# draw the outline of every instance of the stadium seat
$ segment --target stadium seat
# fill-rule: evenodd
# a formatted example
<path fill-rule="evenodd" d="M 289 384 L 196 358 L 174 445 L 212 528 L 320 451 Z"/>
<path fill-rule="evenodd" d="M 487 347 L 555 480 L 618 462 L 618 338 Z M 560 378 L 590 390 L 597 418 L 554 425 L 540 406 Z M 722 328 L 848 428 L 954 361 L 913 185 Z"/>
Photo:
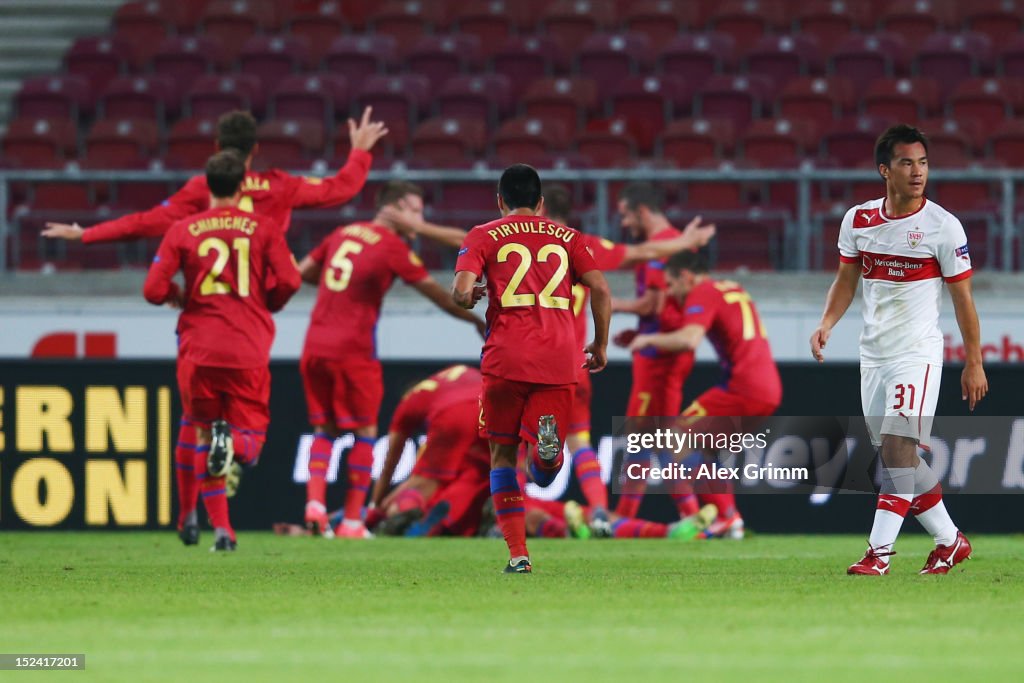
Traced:
<path fill-rule="evenodd" d="M 383 74 L 388 67 L 395 62 L 397 50 L 395 37 L 389 36 L 352 36 L 339 36 L 330 45 L 325 62 L 325 67 L 327 72 L 344 76 L 353 91 L 362 85 L 365 79 L 376 74 Z"/>
<path fill-rule="evenodd" d="M 828 78 L 818 77 L 804 77 L 789 82 L 783 89 L 775 105 L 775 116 L 798 120 L 812 120 L 821 131 L 835 119 L 851 112 L 854 104 L 854 88 L 852 83 L 844 77 L 833 76 Z"/>
<path fill-rule="evenodd" d="M 449 163 L 470 159 L 483 153 L 486 143 L 486 128 L 483 121 L 470 119 L 462 120 L 451 118 L 440 117 L 425 121 L 416 128 L 411 139 L 411 154 L 417 161 L 429 163 L 436 167 L 448 167 Z"/>
<path fill-rule="evenodd" d="M 814 123 L 809 121 L 790 120 L 783 118 L 755 120 L 746 129 L 740 141 L 743 159 L 763 167 L 791 166 L 793 162 L 809 156 L 814 156 L 816 152 L 817 137 Z"/>
<path fill-rule="evenodd" d="M 769 271 L 778 269 L 782 266 L 783 248 L 787 212 L 783 209 L 768 207 L 756 207 L 718 213 L 704 212 L 705 219 L 714 221 L 723 235 L 728 234 L 730 239 L 716 239 L 710 247 L 712 267 L 717 271 L 727 271 L 739 269 L 747 269 L 757 271 Z"/>
<path fill-rule="evenodd" d="M 157 125 L 152 120 L 138 119 L 101 119 L 95 123 L 86 138 L 86 150 L 83 165 L 95 169 L 148 168 L 152 159 L 158 154 L 160 145 Z"/>
<path fill-rule="evenodd" d="M 827 129 L 822 137 L 822 156 L 833 160 L 842 168 L 855 168 L 867 165 L 873 166 L 873 152 L 875 142 L 879 134 L 892 124 L 892 120 L 880 119 L 862 116 L 837 120 Z"/>
<path fill-rule="evenodd" d="M 70 75 L 57 75 L 28 78 L 24 80 L 15 98 L 15 107 L 18 115 L 27 118 L 64 118 L 75 120 L 91 116 L 95 103 L 95 98 L 87 80 L 83 77 Z"/>
<path fill-rule="evenodd" d="M 315 8 L 304 8 L 288 17 L 286 22 L 289 35 L 304 41 L 307 46 L 310 61 L 317 65 L 325 58 L 332 43 L 336 38 L 344 33 L 350 22 L 345 15 L 343 3 L 330 1 L 316 3 Z"/>
<path fill-rule="evenodd" d="M 933 78 L 902 78 L 894 79 L 886 78 L 873 81 L 862 98 L 862 113 L 867 116 L 912 122 L 934 115 L 940 106 L 940 92 L 938 83 Z"/>
<path fill-rule="evenodd" d="M 113 78 L 125 72 L 127 63 L 131 60 L 131 48 L 122 41 L 111 37 L 100 37 L 98 38 L 78 38 L 66 54 L 64 60 L 66 71 L 70 74 L 82 77 L 87 80 L 94 92 L 99 91 Z"/>
<path fill-rule="evenodd" d="M 248 74 L 242 74 L 227 76 L 208 74 L 197 79 L 186 95 L 185 101 L 186 111 L 191 117 L 206 117 L 215 118 L 226 112 L 239 109 L 253 111 L 257 113 L 262 112 L 263 95 L 259 78 Z"/>
<path fill-rule="evenodd" d="M 233 63 L 236 59 L 248 39 L 274 26 L 276 16 L 274 4 L 271 0 L 214 0 L 203 13 L 201 25 L 203 35 L 218 42 L 221 47 L 222 66 Z"/>
<path fill-rule="evenodd" d="M 682 3 L 671 0 L 640 0 L 627 4 L 620 16 L 620 22 L 625 30 L 645 35 L 654 49 L 659 50 L 681 33 L 684 28 L 699 26 L 699 8 L 696 3 Z"/>
<path fill-rule="evenodd" d="M 992 56 L 991 43 L 985 35 L 965 33 L 956 35 L 944 34 L 936 34 L 928 37 L 913 62 L 916 75 L 936 78 L 944 95 L 948 96 L 960 82 L 978 74 L 991 64 Z"/>
<path fill-rule="evenodd" d="M 661 157 L 683 168 L 693 167 L 700 163 L 721 158 L 732 150 L 734 142 L 735 128 L 731 120 L 684 119 L 671 122 L 660 137 L 658 145 Z"/>
<path fill-rule="evenodd" d="M 739 182 L 728 177 L 731 171 L 754 168 L 755 166 L 742 161 L 728 161 L 708 160 L 694 165 L 694 170 L 704 170 L 713 174 L 715 180 L 697 180 L 684 183 L 682 189 L 685 204 L 695 211 L 734 211 L 743 209 L 754 201 L 754 195 L 759 185 Z"/>
<path fill-rule="evenodd" d="M 568 130 L 559 120 L 546 120 L 525 116 L 506 121 L 499 129 L 493 139 L 494 152 L 500 164 L 513 163 L 526 163 L 537 166 L 544 166 L 550 159 L 552 152 L 565 150 L 568 144 Z"/>
<path fill-rule="evenodd" d="M 9 124 L 2 143 L 3 156 L 23 168 L 62 168 L 67 161 L 77 158 L 77 130 L 73 121 L 66 119 L 24 118 L 13 119 Z"/>
<path fill-rule="evenodd" d="M 1003 122 L 992 134 L 989 140 L 989 154 L 993 159 L 1003 163 L 1010 167 L 1019 168 L 1024 166 L 1024 121 L 1016 119 Z"/>
<path fill-rule="evenodd" d="M 669 75 L 663 76 L 634 76 L 623 79 L 613 90 L 610 97 L 608 114 L 614 116 L 626 118 L 643 155 L 648 154 L 653 148 L 656 137 L 662 132 L 669 121 L 689 113 L 689 107 L 692 100 L 693 89 L 684 79 Z"/>
<path fill-rule="evenodd" d="M 320 121 L 302 120 L 273 120 L 261 124 L 256 131 L 260 149 L 254 160 L 254 166 L 260 169 L 272 168 L 295 169 L 299 170 L 308 168 L 313 160 L 324 157 L 327 142 L 323 125 Z"/>
<path fill-rule="evenodd" d="M 305 119 L 321 121 L 328 129 L 333 129 L 335 120 L 349 116 L 347 83 L 343 77 L 331 74 L 293 74 L 282 79 L 272 93 L 269 102 L 269 112 L 276 119 Z"/>
<path fill-rule="evenodd" d="M 670 41 L 662 50 L 658 58 L 658 69 L 660 73 L 673 75 L 684 78 L 698 86 L 712 76 L 723 72 L 732 67 L 735 60 L 735 41 L 730 35 L 710 33 L 700 33 L 689 35 L 680 35 Z"/>
<path fill-rule="evenodd" d="M 446 117 L 460 118 L 470 118 L 486 122 L 490 129 L 496 128 L 499 119 L 507 117 L 512 107 L 511 88 L 508 78 L 498 74 L 486 74 L 482 75 L 457 76 L 448 80 L 441 88 L 435 100 L 438 115 Z"/>
<path fill-rule="evenodd" d="M 929 192 L 934 191 L 934 195 L 943 207 L 957 215 L 970 211 L 987 210 L 991 213 L 994 212 L 996 200 L 1000 197 L 1000 186 L 999 182 L 972 180 L 967 177 L 959 177 L 955 180 L 937 181 L 929 180 Z M 982 161 L 970 161 L 968 167 L 982 169 L 996 169 L 1002 167 L 998 161 Z"/>
<path fill-rule="evenodd" d="M 947 104 L 949 116 L 956 119 L 976 121 L 989 130 L 993 130 L 1006 119 L 1011 118 L 1016 114 L 1024 113 L 1024 81 L 1016 79 L 979 78 L 965 80 L 957 86 Z"/>
<path fill-rule="evenodd" d="M 584 78 L 548 78 L 533 82 L 522 98 L 523 113 L 528 116 L 546 121 L 557 121 L 568 132 L 582 127 L 588 115 L 595 111 L 598 103 L 597 87 L 593 80 Z"/>
<path fill-rule="evenodd" d="M 880 30 L 902 37 L 908 45 L 920 45 L 931 35 L 945 29 L 952 21 L 949 3 L 942 0 L 898 0 L 885 4 L 880 15 L 878 25 Z"/>
<path fill-rule="evenodd" d="M 172 80 L 176 98 L 180 99 L 196 79 L 213 71 L 222 60 L 218 43 L 203 36 L 186 36 L 182 37 L 169 37 L 163 40 L 152 57 L 151 66 L 153 73 Z"/>
<path fill-rule="evenodd" d="M 512 95 L 516 100 L 523 95 L 530 84 L 538 79 L 549 77 L 554 73 L 565 68 L 567 64 L 566 53 L 559 44 L 548 38 L 536 36 L 530 36 L 523 38 L 510 38 L 494 55 L 491 60 L 491 68 L 494 73 L 502 75 L 509 79 L 512 89 Z"/>
<path fill-rule="evenodd" d="M 266 90 L 270 91 L 282 80 L 292 74 L 309 67 L 309 48 L 302 39 L 289 36 L 253 36 L 245 42 L 239 54 L 239 73 L 250 74 L 258 77 Z"/>
<path fill-rule="evenodd" d="M 637 145 L 630 130 L 630 123 L 625 118 L 614 118 L 614 119 L 592 122 L 588 129 L 576 135 L 573 144 L 579 154 L 587 158 L 594 167 L 616 168 L 630 166 L 637 157 Z"/>
<path fill-rule="evenodd" d="M 839 44 L 857 29 L 868 24 L 870 17 L 870 7 L 859 0 L 812 0 L 806 3 L 801 2 L 797 8 L 796 25 L 799 29 L 800 34 L 815 38 L 823 51 Z"/>
<path fill-rule="evenodd" d="M 108 83 L 100 97 L 98 110 L 100 115 L 107 118 L 130 119 L 150 119 L 162 125 L 167 119 L 177 115 L 178 101 L 174 99 L 174 86 L 169 80 L 161 76 L 125 76 L 115 78 Z"/>
<path fill-rule="evenodd" d="M 364 106 L 373 106 L 374 118 L 387 122 L 390 132 L 389 137 L 394 133 L 396 149 L 400 149 L 398 139 L 407 140 L 409 131 L 415 127 L 415 123 L 427 112 L 431 93 L 429 82 L 422 76 L 408 74 L 399 76 L 372 75 L 364 81 L 357 95 L 357 111 L 361 111 Z"/>
<path fill-rule="evenodd" d="M 374 9 L 368 18 L 368 23 L 373 32 L 378 35 L 387 35 L 394 38 L 401 53 L 416 43 L 419 38 L 436 27 L 442 26 L 445 20 L 445 10 L 444 3 L 430 0 L 387 0 Z"/>
<path fill-rule="evenodd" d="M 762 109 L 762 104 L 772 89 L 771 84 L 761 77 L 751 76 L 711 76 L 698 91 L 695 114 L 705 118 L 727 118 L 733 120 L 737 125 L 742 126 L 754 118 L 759 117 Z"/>
<path fill-rule="evenodd" d="M 17 231 L 20 236 L 20 249 L 22 256 L 21 268 L 36 267 L 44 263 L 54 266 L 60 271 L 72 271 L 84 269 L 111 269 L 121 267 L 121 255 L 130 245 L 114 243 L 107 243 L 84 245 L 80 243 L 61 240 L 49 240 L 41 237 L 40 233 L 48 222 L 59 222 L 68 223 L 79 221 L 85 224 L 94 224 L 111 218 L 109 211 L 97 211 L 88 202 L 80 204 L 63 204 L 59 206 L 51 206 L 45 203 L 35 204 L 33 210 L 16 217 Z"/>
<path fill-rule="evenodd" d="M 956 120 L 942 116 L 919 121 L 917 125 L 929 137 L 929 154 L 939 166 L 946 167 L 957 159 L 971 159 L 985 150 L 991 128 L 983 128 L 977 122 L 969 120 Z"/>
<path fill-rule="evenodd" d="M 215 142 L 217 133 L 216 120 L 208 118 L 190 118 L 177 121 L 168 133 L 165 165 L 170 168 L 183 169 L 202 169 L 210 155 L 215 151 Z"/>
<path fill-rule="evenodd" d="M 988 36 L 993 46 L 1005 45 L 1010 41 L 1019 38 L 1024 26 L 1024 8 L 1019 0 L 973 0 L 967 3 L 957 3 L 960 17 L 959 22 L 965 29 Z"/>
<path fill-rule="evenodd" d="M 820 59 L 818 45 L 813 38 L 797 35 L 784 35 L 780 36 L 765 36 L 759 39 L 743 58 L 743 69 L 750 75 L 766 77 L 778 88 L 799 77 L 820 71 Z"/>
<path fill-rule="evenodd" d="M 168 25 L 176 25 L 180 13 L 175 10 L 176 4 L 150 0 L 146 2 L 129 2 L 120 6 L 115 13 L 113 19 L 114 36 L 131 47 L 133 66 L 137 69 L 149 60 L 168 32 Z"/>
<path fill-rule="evenodd" d="M 630 34 L 595 34 L 585 40 L 576 57 L 576 70 L 580 76 L 594 80 L 602 96 L 608 94 L 617 83 L 637 73 L 646 73 L 653 61 L 653 52 L 647 37 L 641 34 Z"/>
<path fill-rule="evenodd" d="M 459 33 L 463 35 L 476 37 L 479 41 L 481 52 L 484 57 L 489 58 L 504 45 L 509 36 L 510 28 L 521 33 L 534 18 L 527 3 L 513 0 L 491 0 L 487 2 L 470 2 L 456 5 L 451 18 Z"/>
<path fill-rule="evenodd" d="M 404 60 L 405 69 L 410 73 L 421 75 L 429 81 L 432 91 L 436 91 L 445 81 L 464 72 L 476 69 L 479 59 L 479 39 L 473 36 L 449 35 L 445 36 L 422 36 L 408 51 Z"/>
<path fill-rule="evenodd" d="M 783 3 L 776 0 L 726 0 L 717 6 L 710 17 L 708 29 L 731 36 L 737 45 L 753 45 L 774 27 L 783 27 L 786 22 L 786 9 Z"/>
<path fill-rule="evenodd" d="M 541 20 L 545 35 L 558 44 L 568 54 L 576 53 L 589 36 L 615 24 L 615 8 L 612 0 L 556 0 L 542 11 Z"/>
<path fill-rule="evenodd" d="M 871 82 L 882 78 L 891 77 L 904 72 L 907 60 L 905 44 L 901 37 L 889 34 L 878 33 L 869 35 L 851 35 L 842 41 L 829 58 L 829 70 L 831 74 L 844 77 L 850 80 L 858 91 L 864 91 Z"/>

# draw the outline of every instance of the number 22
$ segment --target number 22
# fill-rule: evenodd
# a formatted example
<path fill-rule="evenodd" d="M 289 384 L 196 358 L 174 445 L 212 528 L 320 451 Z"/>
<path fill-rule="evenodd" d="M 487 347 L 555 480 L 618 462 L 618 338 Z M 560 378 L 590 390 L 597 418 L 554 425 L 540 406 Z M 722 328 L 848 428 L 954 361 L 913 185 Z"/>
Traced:
<path fill-rule="evenodd" d="M 515 293 L 533 264 L 532 252 L 525 246 L 518 243 L 510 243 L 505 245 L 498 251 L 497 258 L 498 263 L 506 263 L 510 255 L 514 253 L 520 256 L 520 262 L 501 295 L 501 305 L 506 308 L 536 305 L 538 301 L 542 308 L 569 310 L 570 298 L 554 296 L 553 293 L 564 279 L 569 267 L 569 257 L 567 252 L 561 245 L 549 244 L 545 245 L 538 251 L 537 262 L 546 263 L 551 255 L 558 256 L 560 263 L 550 279 L 539 295 Z"/>

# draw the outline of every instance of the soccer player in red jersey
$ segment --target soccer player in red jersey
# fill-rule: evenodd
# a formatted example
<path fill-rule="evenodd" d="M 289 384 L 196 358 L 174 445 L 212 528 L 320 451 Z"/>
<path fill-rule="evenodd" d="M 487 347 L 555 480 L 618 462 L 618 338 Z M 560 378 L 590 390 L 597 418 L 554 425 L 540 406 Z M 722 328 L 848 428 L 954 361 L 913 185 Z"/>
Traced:
<path fill-rule="evenodd" d="M 372 109 L 366 108 L 358 125 L 353 119 L 348 122 L 352 150 L 346 164 L 334 176 L 326 178 L 297 177 L 280 170 L 254 171 L 250 168 L 258 151 L 256 120 L 247 112 L 237 111 L 224 114 L 218 121 L 215 145 L 218 150 L 236 150 L 245 160 L 246 171 L 237 208 L 269 218 L 285 232 L 289 227 L 292 209 L 306 207 L 324 208 L 347 202 L 363 188 L 372 162 L 371 148 L 388 132 L 384 124 L 370 119 Z M 77 224 L 48 223 L 43 237 L 82 241 L 86 244 L 160 236 L 176 221 L 209 208 L 209 194 L 205 175 L 196 175 L 184 187 L 160 205 L 147 211 L 131 214 L 84 229 Z M 196 528 L 184 527 L 184 521 L 196 509 L 198 485 L 191 468 L 194 457 L 195 435 L 193 427 L 185 418 L 180 426 L 175 455 L 179 505 L 179 530 L 183 531 L 182 540 L 189 544 Z"/>
<path fill-rule="evenodd" d="M 516 477 L 516 461 L 521 429 L 535 445 L 530 458 L 530 472 L 538 485 L 548 486 L 561 467 L 564 435 L 572 405 L 579 351 L 571 307 L 571 286 L 579 281 L 591 288 L 591 308 L 595 324 L 594 340 L 586 347 L 587 367 L 596 373 L 605 367 L 610 307 L 609 287 L 578 231 L 543 218 L 543 202 L 540 179 L 534 168 L 520 164 L 506 168 L 498 184 L 498 205 L 503 218 L 472 228 L 460 249 L 452 295 L 459 305 L 471 309 L 486 289 L 488 295 L 487 328 L 481 366 L 484 379 L 482 398 L 482 433 L 489 438 L 492 458 L 491 489 L 495 511 L 511 554 L 505 572 L 526 573 L 532 571 L 525 536 L 523 495 Z M 486 277 L 486 285 L 475 285 L 480 277 Z"/>
<path fill-rule="evenodd" d="M 419 259 L 397 232 L 394 224 L 379 213 L 372 221 L 339 227 L 325 238 L 299 265 L 304 280 L 319 287 L 300 363 L 310 420 L 314 430 L 314 440 L 311 446 L 305 520 L 321 534 L 332 535 L 325 506 L 326 484 L 325 477 L 334 438 L 343 431 L 354 432 L 355 444 L 347 458 L 348 480 L 344 519 L 333 532 L 346 538 L 369 538 L 363 515 L 371 474 L 379 408 L 383 397 L 382 369 L 376 353 L 375 332 L 384 295 L 398 277 L 450 314 L 475 325 L 482 335 L 484 322 L 453 303 L 445 290 L 431 277 Z M 408 182 L 390 181 L 379 189 L 376 202 L 379 210 L 387 206 L 423 213 L 422 189 Z"/>
<path fill-rule="evenodd" d="M 715 349 L 725 373 L 724 386 L 716 386 L 699 395 L 682 413 L 685 418 L 756 416 L 771 416 L 780 404 L 782 395 L 781 381 L 760 316 L 749 294 L 738 283 L 711 278 L 706 257 L 698 252 L 686 251 L 671 257 L 665 266 L 666 294 L 681 306 L 682 317 L 679 327 L 673 331 L 637 335 L 630 347 L 635 353 L 650 349 L 673 353 L 693 353 L 706 336 Z M 737 509 L 731 481 L 711 483 L 706 492 L 700 492 L 701 503 L 717 505 L 719 517 L 709 530 L 711 535 L 743 538 L 743 521 Z M 679 486 L 674 495 L 693 499 L 688 487 Z"/>
<path fill-rule="evenodd" d="M 409 524 L 421 517 L 439 490 L 454 482 L 464 462 L 473 452 L 487 454 L 486 441 L 478 434 L 477 425 L 482 378 L 478 370 L 465 365 L 454 365 L 438 372 L 418 383 L 405 394 L 394 412 L 388 434 L 389 446 L 381 474 L 375 485 L 372 498 L 374 506 L 367 518 L 367 527 L 373 529 L 376 525 L 370 518 L 376 517 L 389 536 L 402 533 Z M 426 433 L 426 441 L 409 477 L 389 493 L 390 483 L 407 439 L 418 433 Z"/>
<path fill-rule="evenodd" d="M 693 365 L 693 353 L 662 351 L 651 347 L 633 353 L 632 386 L 625 414 L 631 417 L 666 416 L 677 415 L 682 405 L 684 382 Z M 613 299 L 613 311 L 638 314 L 638 330 L 620 334 L 615 340 L 617 344 L 628 345 L 634 335 L 667 332 L 678 328 L 681 315 L 679 308 L 667 299 L 663 259 L 652 259 L 635 266 L 636 298 L 632 300 Z M 664 200 L 661 192 L 650 183 L 632 183 L 623 189 L 618 205 L 622 226 L 637 238 L 655 241 L 677 238 L 680 232 L 670 224 L 663 211 Z M 644 481 L 627 479 L 616 506 L 616 513 L 625 517 L 636 517 L 645 489 Z M 682 518 L 698 512 L 691 498 L 676 498 L 675 503 Z M 651 456 L 647 451 L 630 458 L 647 461 Z"/>
<path fill-rule="evenodd" d="M 211 156 L 206 169 L 209 208 L 173 224 L 165 235 L 145 281 L 144 296 L 151 304 L 173 303 L 183 308 L 178 324 L 179 346 L 178 378 L 186 416 L 195 427 L 195 456 L 192 464 L 199 478 L 203 500 L 215 530 L 216 539 L 213 550 L 235 550 L 236 540 L 229 518 L 224 479 L 234 458 L 244 465 L 255 465 L 264 441 L 269 418 L 269 354 L 275 329 L 270 312 L 280 310 L 301 284 L 299 273 L 280 227 L 272 219 L 238 209 L 245 169 L 241 156 L 228 149 Z M 186 285 L 183 290 L 172 279 L 182 269 Z M 194 508 L 185 525 L 195 528 L 199 540 Z"/>

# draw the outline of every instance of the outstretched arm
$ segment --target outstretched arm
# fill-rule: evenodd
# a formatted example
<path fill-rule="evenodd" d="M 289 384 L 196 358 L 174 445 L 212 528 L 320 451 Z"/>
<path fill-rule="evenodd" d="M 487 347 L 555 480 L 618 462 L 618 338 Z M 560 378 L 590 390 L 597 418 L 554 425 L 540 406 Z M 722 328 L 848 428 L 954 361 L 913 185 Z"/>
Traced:
<path fill-rule="evenodd" d="M 486 328 L 484 321 L 472 313 L 465 307 L 456 303 L 432 276 L 411 284 L 414 288 L 445 312 L 454 317 L 474 325 L 482 338 Z"/>
<path fill-rule="evenodd" d="M 969 408 L 972 412 L 976 405 L 988 392 L 988 382 L 983 366 L 980 337 L 980 324 L 973 298 L 970 277 L 947 283 L 953 303 L 956 317 L 963 341 L 966 354 L 965 365 L 961 378 L 962 398 L 969 402 Z"/>
<path fill-rule="evenodd" d="M 680 329 L 665 333 L 647 334 L 637 335 L 630 346 L 630 350 L 634 352 L 649 348 L 654 348 L 660 351 L 673 353 L 682 352 L 692 352 L 698 347 L 706 334 L 706 330 L 703 326 L 695 324 L 689 324 Z"/>
<path fill-rule="evenodd" d="M 841 260 L 837 272 L 836 277 L 827 294 L 825 309 L 818 327 L 814 332 L 810 340 L 812 356 L 821 363 L 824 359 L 822 351 L 825 347 L 834 326 L 842 317 L 848 309 L 856 293 L 857 285 L 861 271 L 860 261 L 850 260 Z"/>
<path fill-rule="evenodd" d="M 626 267 L 644 261 L 666 259 L 681 251 L 694 250 L 705 247 L 716 234 L 716 224 L 703 224 L 701 216 L 695 216 L 679 236 L 670 240 L 662 240 L 648 241 L 635 245 L 625 245 L 625 252 L 623 260 L 619 267 Z"/>

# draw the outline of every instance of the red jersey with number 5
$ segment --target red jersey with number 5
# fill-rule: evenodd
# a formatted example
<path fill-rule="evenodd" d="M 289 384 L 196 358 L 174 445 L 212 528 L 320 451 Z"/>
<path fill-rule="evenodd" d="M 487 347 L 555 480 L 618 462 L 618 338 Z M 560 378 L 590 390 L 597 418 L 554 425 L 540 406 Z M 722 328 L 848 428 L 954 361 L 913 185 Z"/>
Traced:
<path fill-rule="evenodd" d="M 301 285 L 299 272 L 279 226 L 271 219 L 234 208 L 208 210 L 173 224 L 163 239 L 145 282 L 143 295 L 153 304 L 163 304 L 178 290 L 173 278 L 179 270 L 184 270 L 186 302 L 178 322 L 179 354 L 198 365 L 231 368 L 255 368 L 267 365 L 275 328 L 269 312 L 280 309 Z M 268 281 L 274 281 L 273 288 L 266 288 Z"/>
<path fill-rule="evenodd" d="M 488 329 L 480 366 L 483 373 L 515 381 L 545 384 L 572 384 L 576 382 L 576 368 L 581 361 L 572 308 L 572 287 L 584 274 L 598 267 L 579 231 L 537 216 L 511 215 L 473 228 L 467 235 L 459 254 L 456 271 L 466 271 L 487 279 L 488 307 L 486 317 Z"/>
<path fill-rule="evenodd" d="M 426 279 L 429 274 L 418 257 L 401 238 L 390 229 L 371 223 L 361 223 L 337 228 L 311 252 L 310 257 L 322 267 L 317 297 L 305 341 L 304 355 L 339 360 L 354 356 L 376 358 L 376 328 L 383 299 L 397 277 L 410 284 Z"/>
<path fill-rule="evenodd" d="M 729 281 L 719 281 L 709 278 L 692 289 L 684 300 L 682 326 L 696 324 L 704 328 L 708 339 L 717 353 L 726 378 L 727 389 L 737 394 L 760 399 L 769 403 L 781 401 L 781 381 L 771 351 L 766 332 L 755 305 L 750 296 L 739 284 Z"/>

